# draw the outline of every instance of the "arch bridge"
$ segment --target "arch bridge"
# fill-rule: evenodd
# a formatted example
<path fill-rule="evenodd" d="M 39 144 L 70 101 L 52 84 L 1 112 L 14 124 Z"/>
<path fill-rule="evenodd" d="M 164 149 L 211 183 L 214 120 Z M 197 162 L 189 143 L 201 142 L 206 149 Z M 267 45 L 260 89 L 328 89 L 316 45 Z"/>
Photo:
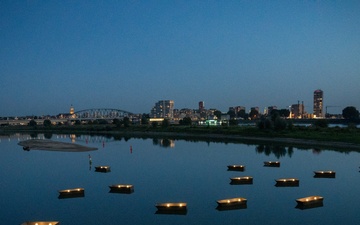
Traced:
<path fill-rule="evenodd" d="M 125 117 L 132 117 L 133 113 L 126 111 L 118 109 L 100 108 L 96 108 L 98 109 L 88 109 L 75 112 L 74 111 L 75 118 L 84 120 L 101 119 L 116 119 L 114 118 L 122 119 Z"/>

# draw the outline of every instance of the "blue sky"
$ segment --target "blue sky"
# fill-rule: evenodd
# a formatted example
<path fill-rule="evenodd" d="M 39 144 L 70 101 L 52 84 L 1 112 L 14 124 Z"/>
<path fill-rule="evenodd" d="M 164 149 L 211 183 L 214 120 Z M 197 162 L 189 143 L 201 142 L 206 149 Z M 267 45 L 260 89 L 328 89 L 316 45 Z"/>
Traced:
<path fill-rule="evenodd" d="M 339 113 L 347 106 L 360 107 L 360 1 L 251 1 L 90 1 L 39 1 L 35 0 L 21 1 L 11 1 L 1 0 L 0 8 L 0 116 L 51 115 L 69 111 L 71 103 L 76 111 L 91 108 L 115 108 L 137 113 L 149 113 L 157 100 L 170 99 L 175 101 L 175 108 L 198 108 L 198 101 L 205 101 L 205 108 L 216 108 L 226 113 L 229 106 L 264 107 L 275 105 L 279 108 L 285 108 L 300 101 L 304 101 L 306 111 L 312 112 L 313 91 L 321 88 L 324 92 L 324 105 L 339 106 L 328 109 L 329 113 Z"/>

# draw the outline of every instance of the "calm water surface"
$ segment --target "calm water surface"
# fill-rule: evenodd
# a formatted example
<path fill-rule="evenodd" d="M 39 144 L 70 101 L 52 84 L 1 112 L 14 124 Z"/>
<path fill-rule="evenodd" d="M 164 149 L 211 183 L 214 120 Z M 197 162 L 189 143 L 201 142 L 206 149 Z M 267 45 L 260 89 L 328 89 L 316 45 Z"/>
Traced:
<path fill-rule="evenodd" d="M 358 189 L 360 185 L 360 154 L 356 152 L 343 153 L 335 151 L 262 146 L 252 145 L 180 141 L 170 142 L 166 140 L 141 139 L 117 140 L 99 137 L 81 136 L 75 139 L 76 143 L 99 148 L 98 150 L 89 152 L 59 152 L 36 150 L 24 151 L 17 143 L 29 136 L 13 136 L 9 138 L 1 138 L 0 147 L 1 203 L 0 224 L 20 224 L 25 221 L 48 220 L 58 220 L 64 225 L 95 224 L 272 224 L 360 224 L 360 197 Z M 187 202 L 188 210 L 186 215 L 172 215 L 156 214 L 156 202 L 180 202 Z M 216 200 L 234 197 L 244 197 L 248 199 L 247 209 L 218 211 Z M 312 195 L 319 195 L 324 197 L 323 207 L 301 210 L 296 207 L 295 199 Z M 58 199 L 58 190 L 76 187 L 85 187 L 85 198 Z M 135 191 L 131 194 L 119 194 L 109 193 L 109 185 L 118 183 L 133 184 Z M 300 179 L 300 187 L 275 187 L 275 179 L 293 177 Z M 255 179 L 252 185 L 230 185 L 230 176 L 251 176 Z M 336 170 L 336 178 L 314 178 L 313 170 Z M 226 171 L 229 164 L 244 164 L 246 168 L 245 172 Z M 282 162 L 279 168 L 263 167 L 263 161 L 278 160 Z M 94 167 L 99 165 L 111 165 L 111 172 L 107 173 L 94 172 Z M 52 135 L 51 140 L 71 142 L 69 136 Z M 91 154 L 92 164 L 88 163 Z"/>

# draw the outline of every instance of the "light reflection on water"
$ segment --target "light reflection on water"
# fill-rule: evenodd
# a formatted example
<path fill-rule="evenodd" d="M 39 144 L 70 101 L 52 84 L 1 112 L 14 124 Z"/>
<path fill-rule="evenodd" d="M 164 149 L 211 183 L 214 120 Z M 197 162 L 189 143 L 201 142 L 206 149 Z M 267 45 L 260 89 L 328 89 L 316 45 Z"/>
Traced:
<path fill-rule="evenodd" d="M 360 184 L 360 154 L 356 152 L 343 153 L 334 151 L 295 148 L 278 146 L 234 144 L 143 139 L 119 140 L 97 136 L 76 136 L 75 143 L 100 148 L 96 151 L 71 153 L 67 152 L 33 151 L 23 151 L 21 146 L 17 145 L 18 141 L 26 139 L 26 135 L 4 139 L 0 141 L 1 167 L 1 211 L 0 218 L 1 224 L 18 224 L 30 220 L 57 220 L 64 224 L 236 224 L 358 224 L 360 220 L 357 210 L 360 204 L 357 188 Z M 186 215 L 172 215 L 156 214 L 155 203 L 168 201 L 179 202 L 187 202 L 188 210 Z M 216 200 L 234 197 L 246 197 L 248 201 L 246 209 L 223 211 L 216 210 Z M 295 199 L 311 195 L 319 195 L 324 197 L 324 203 L 322 207 L 304 210 L 297 209 Z M 70 199 L 58 199 L 58 190 L 76 187 L 85 187 L 85 197 Z M 109 193 L 109 185 L 119 183 L 134 184 L 134 192 L 130 194 Z M 293 177 L 300 179 L 300 187 L 275 187 L 275 179 Z M 230 177 L 251 175 L 254 179 L 252 185 L 230 185 Z M 336 179 L 313 177 L 315 170 L 336 170 Z M 282 163 L 279 168 L 263 167 L 263 161 L 278 160 Z M 229 164 L 241 164 L 246 166 L 245 171 L 226 171 Z M 111 166 L 111 172 L 107 173 L 94 172 L 94 166 L 107 165 Z M 71 142 L 69 136 L 51 135 L 52 140 Z M 90 153 L 92 164 L 88 164 Z"/>

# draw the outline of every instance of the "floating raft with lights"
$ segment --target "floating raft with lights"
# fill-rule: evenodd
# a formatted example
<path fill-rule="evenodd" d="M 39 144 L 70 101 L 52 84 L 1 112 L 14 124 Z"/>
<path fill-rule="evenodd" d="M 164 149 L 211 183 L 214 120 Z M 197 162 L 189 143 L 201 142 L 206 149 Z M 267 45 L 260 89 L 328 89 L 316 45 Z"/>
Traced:
<path fill-rule="evenodd" d="M 296 208 L 305 209 L 318 207 L 322 207 L 323 205 L 323 200 L 324 198 L 320 196 L 309 196 L 307 197 L 296 199 L 297 204 Z"/>
<path fill-rule="evenodd" d="M 238 197 L 239 198 L 234 198 L 218 200 L 217 202 L 218 206 L 217 209 L 220 210 L 238 209 L 242 209 L 247 208 L 247 200 L 246 198 Z"/>
<path fill-rule="evenodd" d="M 59 196 L 60 200 L 62 198 L 69 198 L 84 197 L 85 194 L 84 189 L 85 188 L 72 188 L 74 189 L 70 189 L 60 190 L 59 192 Z"/>
<path fill-rule="evenodd" d="M 244 171 L 245 170 L 245 166 L 243 165 L 229 165 L 227 166 L 229 171 Z"/>
<path fill-rule="evenodd" d="M 305 204 L 303 205 L 308 204 L 308 205 L 313 204 L 319 202 L 323 202 L 323 200 L 324 198 L 320 196 L 309 196 L 307 197 L 296 199 L 296 202 L 300 204 Z"/>
<path fill-rule="evenodd" d="M 20 225 L 56 225 L 60 224 L 59 221 L 27 221 L 29 222 L 25 222 Z"/>
<path fill-rule="evenodd" d="M 156 213 L 159 214 L 186 214 L 187 210 L 187 203 L 181 202 L 169 202 L 165 203 L 158 203 L 155 205 L 158 210 Z"/>
<path fill-rule="evenodd" d="M 278 161 L 265 161 L 264 164 L 264 166 L 269 167 L 280 167 L 280 162 Z"/>
<path fill-rule="evenodd" d="M 109 186 L 110 190 L 110 193 L 124 193 L 129 194 L 134 192 L 134 188 L 133 185 L 127 184 L 117 184 Z"/>
<path fill-rule="evenodd" d="M 314 171 L 315 175 L 313 176 L 316 178 L 335 178 L 336 172 L 334 171 Z"/>
<path fill-rule="evenodd" d="M 110 166 L 96 166 L 95 169 L 96 172 L 103 172 L 104 173 L 112 171 L 110 170 Z"/>
<path fill-rule="evenodd" d="M 280 187 L 298 187 L 299 185 L 299 179 L 295 178 L 280 178 L 282 179 L 277 179 L 275 180 L 276 182 L 275 186 Z"/>
<path fill-rule="evenodd" d="M 241 184 L 253 184 L 253 177 L 249 176 L 245 176 L 241 177 L 234 177 L 229 179 L 231 180 L 230 184 L 234 185 Z"/>

